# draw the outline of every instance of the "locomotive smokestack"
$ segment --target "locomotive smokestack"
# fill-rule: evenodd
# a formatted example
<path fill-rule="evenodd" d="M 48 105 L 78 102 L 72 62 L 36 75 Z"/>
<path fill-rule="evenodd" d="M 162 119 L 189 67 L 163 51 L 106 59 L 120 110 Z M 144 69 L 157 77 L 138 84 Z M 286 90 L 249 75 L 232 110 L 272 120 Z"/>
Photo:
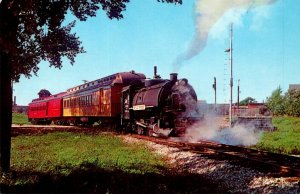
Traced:
<path fill-rule="evenodd" d="M 157 66 L 154 66 L 154 75 L 153 79 L 160 79 L 161 78 L 160 75 L 157 75 Z"/>
<path fill-rule="evenodd" d="M 157 78 L 157 66 L 154 66 L 154 78 Z"/>
<path fill-rule="evenodd" d="M 170 76 L 170 80 L 173 81 L 177 81 L 177 75 L 179 74 L 175 73 L 171 73 Z"/>

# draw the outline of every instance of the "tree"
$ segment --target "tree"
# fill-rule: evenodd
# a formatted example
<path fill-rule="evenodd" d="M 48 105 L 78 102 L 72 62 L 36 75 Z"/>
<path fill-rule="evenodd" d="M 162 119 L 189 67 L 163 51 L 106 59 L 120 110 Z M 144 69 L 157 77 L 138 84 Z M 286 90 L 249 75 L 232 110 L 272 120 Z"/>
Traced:
<path fill-rule="evenodd" d="M 299 117 L 300 115 L 300 90 L 299 90 L 291 89 L 293 90 L 288 90 L 288 91 L 285 95 L 285 112 L 290 116 Z"/>
<path fill-rule="evenodd" d="M 282 91 L 280 87 L 277 88 L 277 89 L 273 91 L 271 96 L 267 98 L 266 103 L 267 107 L 271 110 L 274 115 L 284 115 L 285 113 L 285 98 L 282 94 Z"/>
<path fill-rule="evenodd" d="M 39 69 L 37 65 L 43 60 L 49 61 L 50 65 L 56 68 L 62 68 L 62 57 L 67 57 L 70 61 L 73 65 L 76 55 L 84 52 L 81 43 L 75 33 L 71 33 L 71 29 L 76 25 L 74 21 L 64 27 L 62 24 L 68 11 L 81 21 L 85 21 L 89 17 L 94 17 L 100 8 L 105 11 L 110 19 L 119 19 L 123 18 L 122 12 L 126 9 L 126 4 L 130 0 L 17 0 L 2 0 L 0 3 L 0 94 L 0 170 L 5 171 L 9 170 L 10 162 L 11 131 L 12 109 L 11 105 L 12 99 L 12 89 L 11 85 L 12 81 L 18 81 L 22 74 L 29 78 L 33 72 L 36 75 Z M 181 0 L 156 0 L 162 2 L 181 4 Z"/>
<path fill-rule="evenodd" d="M 243 106 L 247 106 L 249 103 L 253 103 L 257 102 L 254 98 L 250 97 L 248 97 L 246 98 L 241 101 L 240 101 L 239 105 Z"/>

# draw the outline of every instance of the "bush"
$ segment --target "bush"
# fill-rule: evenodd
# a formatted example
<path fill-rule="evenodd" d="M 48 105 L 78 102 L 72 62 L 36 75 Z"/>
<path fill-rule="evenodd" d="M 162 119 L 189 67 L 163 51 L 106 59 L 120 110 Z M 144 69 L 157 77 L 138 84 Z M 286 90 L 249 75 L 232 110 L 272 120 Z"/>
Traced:
<path fill-rule="evenodd" d="M 282 91 L 280 87 L 277 88 L 277 89 L 273 91 L 271 96 L 267 98 L 266 104 L 268 108 L 272 111 L 273 115 L 277 116 L 281 116 L 285 115 L 289 116 L 298 117 L 300 116 L 300 90 L 287 90 L 289 91 L 284 94 L 286 95 L 282 95 Z"/>

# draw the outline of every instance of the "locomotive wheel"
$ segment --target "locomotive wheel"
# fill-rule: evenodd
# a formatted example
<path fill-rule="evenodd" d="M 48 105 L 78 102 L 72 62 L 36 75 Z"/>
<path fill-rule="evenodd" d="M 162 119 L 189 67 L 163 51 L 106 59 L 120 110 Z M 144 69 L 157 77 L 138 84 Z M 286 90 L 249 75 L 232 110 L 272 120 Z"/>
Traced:
<path fill-rule="evenodd" d="M 148 136 L 153 136 L 154 133 L 153 130 L 148 130 L 146 134 Z"/>
<path fill-rule="evenodd" d="M 31 122 L 31 124 L 36 125 L 37 125 L 37 121 L 34 119 L 32 119 Z"/>
<path fill-rule="evenodd" d="M 145 133 L 145 131 L 143 127 L 139 126 L 137 126 L 137 133 L 140 135 L 144 135 Z"/>

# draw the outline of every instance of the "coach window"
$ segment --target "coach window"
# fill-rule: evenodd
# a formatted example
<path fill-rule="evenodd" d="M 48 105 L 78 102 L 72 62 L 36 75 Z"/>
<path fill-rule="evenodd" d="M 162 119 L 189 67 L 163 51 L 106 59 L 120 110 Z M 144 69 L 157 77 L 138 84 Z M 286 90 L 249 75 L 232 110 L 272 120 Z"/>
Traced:
<path fill-rule="evenodd" d="M 85 97 L 83 95 L 81 98 L 81 102 L 82 104 L 80 105 L 84 106 L 85 104 Z"/>
<path fill-rule="evenodd" d="M 85 103 L 87 107 L 88 105 L 88 96 L 85 96 Z"/>
<path fill-rule="evenodd" d="M 92 105 L 95 105 L 95 93 L 93 93 L 92 96 Z"/>

